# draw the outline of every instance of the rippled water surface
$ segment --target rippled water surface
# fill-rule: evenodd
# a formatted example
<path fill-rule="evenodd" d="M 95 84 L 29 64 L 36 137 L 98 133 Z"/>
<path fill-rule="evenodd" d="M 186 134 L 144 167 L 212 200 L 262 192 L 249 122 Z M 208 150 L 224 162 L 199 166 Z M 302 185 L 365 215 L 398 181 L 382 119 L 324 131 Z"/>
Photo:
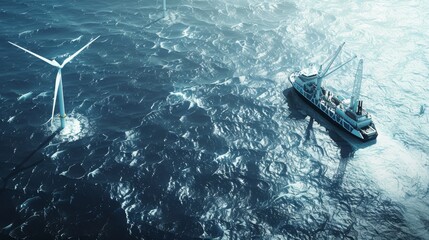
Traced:
<path fill-rule="evenodd" d="M 0 238 L 5 239 L 282 239 L 429 239 L 429 117 L 427 110 L 429 59 L 429 8 L 425 1 L 308 1 L 264 0 L 210 1 L 184 0 L 170 1 L 166 18 L 162 18 L 161 0 L 121 1 L 56 1 L 14 0 L 0 2 L 0 150 L 1 154 L 0 171 L 2 189 L 0 193 Z M 290 73 L 310 63 L 320 63 L 343 41 L 347 42 L 339 61 L 356 54 L 364 60 L 362 98 L 380 133 L 375 144 L 358 143 L 322 118 L 300 99 L 286 79 Z M 14 42 L 50 59 L 63 60 L 98 35 L 102 36 L 62 70 L 68 127 L 59 133 L 46 122 L 50 116 L 56 69 L 7 43 Z M 350 96 L 357 60 L 324 81 L 325 87 L 345 96 Z"/>

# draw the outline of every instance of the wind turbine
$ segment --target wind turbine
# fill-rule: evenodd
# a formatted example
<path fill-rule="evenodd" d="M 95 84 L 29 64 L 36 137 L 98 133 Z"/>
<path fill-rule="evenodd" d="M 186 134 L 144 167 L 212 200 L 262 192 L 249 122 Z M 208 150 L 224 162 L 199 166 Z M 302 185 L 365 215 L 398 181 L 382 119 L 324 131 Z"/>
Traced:
<path fill-rule="evenodd" d="M 61 65 L 55 60 L 50 60 L 30 51 L 16 44 L 9 41 L 8 42 L 14 46 L 21 49 L 30 54 L 59 69 L 58 70 L 56 77 L 55 85 L 53 102 L 52 115 L 50 119 L 52 125 L 53 122 L 56 102 L 58 96 L 60 115 L 61 129 L 65 128 L 65 116 L 66 118 L 64 103 L 63 89 L 62 80 L 62 76 L 61 71 L 63 67 L 93 42 L 101 36 L 97 36 L 96 38 L 91 40 L 90 42 L 73 54 L 65 59 Z"/>

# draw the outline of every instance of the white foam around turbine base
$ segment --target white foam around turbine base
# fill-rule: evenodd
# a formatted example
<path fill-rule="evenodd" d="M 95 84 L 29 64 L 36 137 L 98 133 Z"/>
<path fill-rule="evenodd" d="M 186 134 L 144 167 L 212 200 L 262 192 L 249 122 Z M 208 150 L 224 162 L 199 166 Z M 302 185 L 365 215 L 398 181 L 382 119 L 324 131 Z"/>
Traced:
<path fill-rule="evenodd" d="M 65 127 L 61 130 L 56 138 L 61 141 L 65 141 L 69 142 L 76 141 L 84 137 L 92 134 L 90 127 L 89 120 L 85 116 L 78 114 L 71 114 L 65 118 Z M 60 117 L 55 117 L 53 122 L 49 128 L 52 132 L 56 131 L 60 126 Z"/>

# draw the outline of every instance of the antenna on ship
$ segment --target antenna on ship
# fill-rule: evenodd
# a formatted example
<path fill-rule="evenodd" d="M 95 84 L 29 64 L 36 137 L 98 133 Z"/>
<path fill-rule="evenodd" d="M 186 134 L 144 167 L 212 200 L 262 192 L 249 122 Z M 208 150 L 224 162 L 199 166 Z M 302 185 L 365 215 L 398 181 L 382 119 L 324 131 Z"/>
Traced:
<path fill-rule="evenodd" d="M 163 0 L 163 15 L 165 19 L 166 15 L 166 10 L 167 12 L 166 4 L 166 0 Z"/>
<path fill-rule="evenodd" d="M 330 72 L 329 70 L 335 60 L 338 56 L 342 49 L 345 44 L 345 42 L 343 42 L 337 49 L 334 54 L 327 59 L 321 64 L 318 72 L 317 81 L 316 98 L 320 100 L 321 85 L 323 78 L 326 77 L 351 61 L 355 58 L 356 58 L 356 54 L 351 58 L 343 63 L 337 66 L 335 66 Z M 323 64 L 325 63 L 328 62 L 327 66 L 323 69 Z"/>
<path fill-rule="evenodd" d="M 361 88 L 362 77 L 363 69 L 363 61 L 364 60 L 360 59 L 356 73 L 353 88 L 350 105 L 350 109 L 354 112 L 359 114 L 360 116 L 362 109 L 362 101 L 359 101 L 360 92 Z"/>
<path fill-rule="evenodd" d="M 61 71 L 63 67 L 93 42 L 101 36 L 99 36 L 93 39 L 87 44 L 72 55 L 66 58 L 61 65 L 55 60 L 50 60 L 28 50 L 16 44 L 9 41 L 10 44 L 14 46 L 23 50 L 28 53 L 57 68 L 58 70 L 56 77 L 55 85 L 53 102 L 52 115 L 50 119 L 52 125 L 53 122 L 55 109 L 57 97 L 58 97 L 60 116 L 60 120 L 61 124 L 60 128 L 63 129 L 65 126 L 65 116 L 66 118 L 64 103 L 63 88 L 62 79 L 62 75 Z"/>

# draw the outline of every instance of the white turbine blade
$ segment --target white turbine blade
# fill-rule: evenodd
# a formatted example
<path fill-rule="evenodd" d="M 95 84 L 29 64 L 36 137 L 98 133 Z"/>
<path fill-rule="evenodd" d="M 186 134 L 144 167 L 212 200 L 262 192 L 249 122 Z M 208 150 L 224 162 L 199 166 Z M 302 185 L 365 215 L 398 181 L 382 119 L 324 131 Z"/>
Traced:
<path fill-rule="evenodd" d="M 59 69 L 56 77 L 54 93 L 53 104 L 51 120 L 51 125 L 53 122 L 54 118 L 54 114 L 56 102 L 58 90 L 60 81 L 62 80 L 61 71 L 61 69 Z"/>
<path fill-rule="evenodd" d="M 99 38 L 101 36 L 97 36 L 96 38 L 92 40 L 87 44 L 72 55 L 65 59 L 61 66 L 62 67 L 63 67 L 75 57 L 86 48 L 93 42 Z"/>
<path fill-rule="evenodd" d="M 56 67 L 60 67 L 59 63 L 54 60 L 50 60 L 43 57 L 24 48 L 20 46 L 9 41 L 8 41 L 10 44 L 21 49 L 30 54 L 42 60 L 51 65 Z"/>

